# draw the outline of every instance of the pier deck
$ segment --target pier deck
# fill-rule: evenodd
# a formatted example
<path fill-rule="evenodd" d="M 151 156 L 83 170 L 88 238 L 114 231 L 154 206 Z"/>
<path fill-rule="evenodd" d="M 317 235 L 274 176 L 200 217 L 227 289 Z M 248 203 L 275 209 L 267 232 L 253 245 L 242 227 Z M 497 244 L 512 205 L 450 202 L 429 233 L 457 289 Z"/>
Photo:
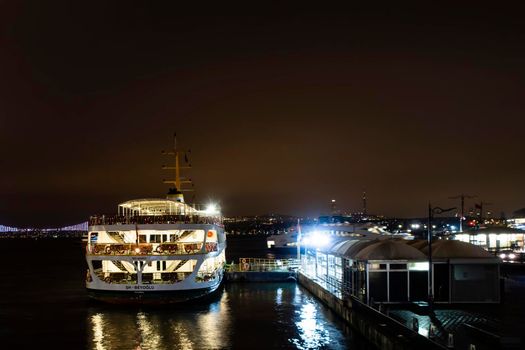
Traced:
<path fill-rule="evenodd" d="M 241 258 L 237 264 L 233 263 L 226 266 L 225 273 L 226 281 L 233 282 L 295 282 L 297 277 L 298 260 L 292 259 L 269 259 L 247 258 Z"/>

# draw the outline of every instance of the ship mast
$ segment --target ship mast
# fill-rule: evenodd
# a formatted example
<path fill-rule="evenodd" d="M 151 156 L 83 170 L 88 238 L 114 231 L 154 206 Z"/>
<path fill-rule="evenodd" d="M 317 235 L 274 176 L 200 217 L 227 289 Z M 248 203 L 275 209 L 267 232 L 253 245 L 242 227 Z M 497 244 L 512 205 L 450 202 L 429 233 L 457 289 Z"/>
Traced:
<path fill-rule="evenodd" d="M 191 152 L 190 150 L 182 150 L 177 147 L 177 137 L 175 132 L 174 135 L 174 140 L 173 149 L 168 151 L 162 151 L 162 154 L 166 155 L 173 156 L 175 161 L 174 165 L 163 165 L 162 168 L 164 170 L 174 170 L 174 179 L 164 179 L 162 183 L 172 184 L 176 187 L 170 189 L 168 194 L 168 198 L 173 198 L 180 202 L 184 202 L 184 198 L 182 192 L 189 191 L 193 191 L 193 189 L 182 189 L 183 184 L 190 184 L 193 186 L 191 179 L 188 179 L 180 176 L 181 169 L 191 169 L 191 164 L 189 163 L 188 156 Z M 184 155 L 185 166 L 180 166 L 181 158 Z"/>

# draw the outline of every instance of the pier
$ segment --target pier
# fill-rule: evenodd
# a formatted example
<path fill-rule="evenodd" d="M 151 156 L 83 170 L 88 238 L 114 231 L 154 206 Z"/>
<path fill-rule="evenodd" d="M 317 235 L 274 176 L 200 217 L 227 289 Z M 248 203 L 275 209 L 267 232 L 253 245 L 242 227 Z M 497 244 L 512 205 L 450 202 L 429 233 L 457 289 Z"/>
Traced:
<path fill-rule="evenodd" d="M 396 350 L 405 349 L 469 349 L 472 345 L 476 350 L 495 349 L 513 349 L 521 344 L 518 338 L 505 336 L 493 317 L 484 311 L 500 307 L 499 296 L 504 291 L 497 291 L 497 300 L 482 304 L 454 302 L 457 295 L 453 293 L 431 307 L 408 281 L 404 290 L 409 293 L 406 301 L 396 302 L 394 298 L 399 291 L 399 286 L 396 291 L 389 289 L 396 285 L 396 279 L 404 276 L 417 281 L 415 277 L 427 271 L 418 271 L 423 267 L 419 265 L 411 266 L 410 259 L 400 262 L 401 257 L 388 256 L 386 261 L 372 260 L 359 260 L 358 256 L 340 255 L 341 260 L 329 249 L 320 250 L 314 249 L 303 255 L 301 260 L 293 259 L 267 259 L 241 258 L 236 262 L 226 266 L 225 278 L 227 282 L 280 282 L 289 281 L 298 283 L 329 308 L 369 341 L 380 349 Z M 386 267 L 381 271 L 387 279 L 385 299 L 380 298 L 378 292 L 379 285 L 372 285 L 370 277 L 383 263 Z M 468 258 L 462 250 L 459 261 L 463 270 L 468 263 L 475 263 L 474 268 L 486 263 L 489 269 L 493 268 L 493 257 Z M 394 241 L 385 241 L 378 246 L 393 245 L 399 248 L 408 247 L 407 243 Z M 450 259 L 444 266 L 453 270 L 456 260 Z M 356 275 L 348 274 L 346 269 L 357 266 Z M 358 265 L 347 263 L 344 259 L 352 258 Z M 406 250 L 399 250 L 396 254 L 407 254 Z M 400 269 L 402 262 L 408 267 Z M 356 289 L 351 285 L 365 287 Z M 457 281 L 449 280 L 452 285 Z"/>
<path fill-rule="evenodd" d="M 250 258 L 240 258 L 238 262 L 227 265 L 225 271 L 225 277 L 227 282 L 295 282 L 297 278 L 297 271 L 299 267 L 299 261 L 296 259 L 272 259 Z"/>

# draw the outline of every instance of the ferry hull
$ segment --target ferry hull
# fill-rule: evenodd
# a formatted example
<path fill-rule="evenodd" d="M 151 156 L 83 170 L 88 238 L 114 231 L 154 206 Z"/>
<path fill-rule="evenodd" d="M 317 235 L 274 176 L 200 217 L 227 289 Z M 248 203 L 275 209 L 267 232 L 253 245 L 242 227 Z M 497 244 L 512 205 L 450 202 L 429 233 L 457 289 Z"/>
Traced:
<path fill-rule="evenodd" d="M 175 304 L 189 302 L 195 300 L 200 300 L 214 295 L 222 284 L 222 282 L 216 286 L 204 288 L 183 290 L 159 291 L 119 291 L 109 290 L 87 289 L 88 296 L 92 299 L 101 302 L 112 304 L 137 304 L 146 305 L 169 304 Z"/>

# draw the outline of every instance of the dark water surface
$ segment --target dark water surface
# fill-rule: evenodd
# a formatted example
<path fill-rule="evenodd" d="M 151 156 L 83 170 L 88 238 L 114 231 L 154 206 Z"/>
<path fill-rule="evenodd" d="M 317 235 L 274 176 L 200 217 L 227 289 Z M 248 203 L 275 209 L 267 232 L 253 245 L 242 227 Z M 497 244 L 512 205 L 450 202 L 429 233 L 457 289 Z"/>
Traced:
<path fill-rule="evenodd" d="M 0 348 L 33 349 L 37 348 L 66 349 L 367 349 L 371 348 L 365 341 L 347 327 L 345 323 L 301 287 L 293 283 L 229 283 L 209 299 L 185 305 L 150 308 L 113 306 L 92 302 L 87 299 L 84 282 L 86 268 L 81 241 L 72 239 L 18 240 L 0 239 Z M 263 238 L 228 237 L 228 262 L 243 257 L 287 257 L 283 252 L 276 254 L 265 249 Z"/>

